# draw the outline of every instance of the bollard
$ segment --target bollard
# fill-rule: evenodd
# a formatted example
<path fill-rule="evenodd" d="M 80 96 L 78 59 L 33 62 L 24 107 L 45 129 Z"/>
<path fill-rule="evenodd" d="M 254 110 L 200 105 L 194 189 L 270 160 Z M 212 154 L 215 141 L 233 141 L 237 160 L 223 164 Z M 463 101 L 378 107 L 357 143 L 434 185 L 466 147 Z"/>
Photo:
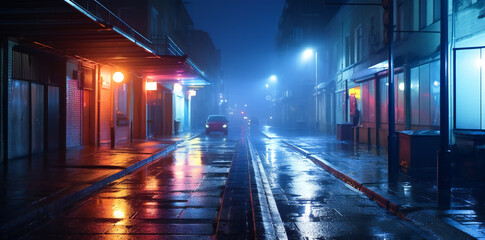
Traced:
<path fill-rule="evenodd" d="M 111 149 L 114 149 L 115 147 L 115 129 L 113 125 L 111 128 Z"/>

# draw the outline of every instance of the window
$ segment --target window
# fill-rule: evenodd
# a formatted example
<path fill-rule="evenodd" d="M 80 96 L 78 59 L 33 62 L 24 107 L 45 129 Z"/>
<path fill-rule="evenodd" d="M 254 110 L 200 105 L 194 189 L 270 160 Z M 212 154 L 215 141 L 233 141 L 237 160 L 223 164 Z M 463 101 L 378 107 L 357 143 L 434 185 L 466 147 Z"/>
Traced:
<path fill-rule="evenodd" d="M 433 17 L 434 22 L 438 21 L 440 20 L 441 8 L 441 0 L 434 0 L 434 19 Z"/>
<path fill-rule="evenodd" d="M 354 62 L 359 62 L 362 58 L 362 25 L 360 25 L 355 29 L 354 33 L 355 35 L 354 42 Z"/>
<path fill-rule="evenodd" d="M 344 53 L 345 59 L 345 65 L 346 67 L 351 65 L 351 59 L 350 61 L 351 56 L 350 51 L 351 53 L 350 48 L 350 37 L 348 36 L 346 37 L 345 38 L 345 55 Z"/>
<path fill-rule="evenodd" d="M 426 17 L 427 9 L 426 11 L 427 1 L 429 0 L 419 0 L 419 28 L 421 29 L 426 27 L 427 25 L 426 21 Z"/>
<path fill-rule="evenodd" d="M 374 16 L 373 15 L 370 19 L 370 26 L 369 41 L 369 45 L 374 45 L 374 46 L 378 44 L 378 36 L 376 26 L 376 17 Z"/>
<path fill-rule="evenodd" d="M 469 49 L 463 50 L 461 49 L 456 51 L 455 69 L 456 75 L 455 84 L 455 112 L 456 120 L 455 127 L 458 129 L 485 130 L 485 81 L 484 60 L 485 48 L 480 49 Z"/>
<path fill-rule="evenodd" d="M 388 86 L 387 77 L 384 77 L 379 79 L 379 93 L 380 101 L 379 105 L 380 109 L 380 122 L 383 123 L 388 123 Z"/>
<path fill-rule="evenodd" d="M 418 11 L 419 21 L 419 29 L 422 29 L 432 24 L 440 19 L 440 0 L 419 0 L 419 8 L 416 8 L 416 4 L 415 7 L 415 13 L 416 15 L 416 10 Z"/>
<path fill-rule="evenodd" d="M 394 95 L 395 103 L 395 119 L 396 123 L 404 124 L 406 119 L 405 111 L 404 108 L 405 104 L 404 91 L 404 73 L 399 73 L 394 75 L 394 86 L 395 92 L 394 90 L 395 97 Z M 380 122 L 383 124 L 388 122 L 389 95 L 388 94 L 389 89 L 389 85 L 387 76 L 379 79 L 379 92 L 380 102 L 379 104 L 381 113 L 380 114 Z"/>
<path fill-rule="evenodd" d="M 346 113 L 345 104 L 345 91 L 341 91 L 341 92 L 336 93 L 336 105 L 337 103 L 336 110 L 336 121 L 337 123 L 341 123 L 345 121 L 344 117 L 345 111 Z"/>
<path fill-rule="evenodd" d="M 404 124 L 406 119 L 404 107 L 405 105 L 405 99 L 404 95 L 405 91 L 404 74 L 405 73 L 397 73 L 399 74 L 395 74 L 395 83 L 394 81 L 395 87 L 395 110 L 396 108 L 395 114 L 395 118 L 397 123 Z"/>
<path fill-rule="evenodd" d="M 376 117 L 375 112 L 376 114 L 375 95 L 375 81 L 374 79 L 369 81 L 362 84 L 362 122 L 376 123 Z"/>
<path fill-rule="evenodd" d="M 412 125 L 427 126 L 439 126 L 440 122 L 439 123 L 440 114 L 439 109 L 440 105 L 439 90 L 439 61 L 434 61 L 434 62 L 415 67 L 411 69 L 410 78 L 411 83 L 410 85 L 411 123 Z"/>

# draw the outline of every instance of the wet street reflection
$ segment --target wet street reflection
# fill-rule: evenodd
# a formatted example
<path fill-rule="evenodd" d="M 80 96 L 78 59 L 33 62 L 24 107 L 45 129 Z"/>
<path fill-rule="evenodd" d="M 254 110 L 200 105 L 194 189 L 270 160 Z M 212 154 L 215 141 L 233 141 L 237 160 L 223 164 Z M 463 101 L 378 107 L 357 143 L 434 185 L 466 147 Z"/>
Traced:
<path fill-rule="evenodd" d="M 425 238 L 417 230 L 379 206 L 361 193 L 349 187 L 302 155 L 289 148 L 277 139 L 269 139 L 253 134 L 252 141 L 258 152 L 268 177 L 277 207 L 289 239 L 421 239 Z M 300 145 L 305 144 L 304 140 L 300 141 Z M 306 147 L 311 149 L 311 144 Z"/>
<path fill-rule="evenodd" d="M 48 224 L 33 232 L 26 238 L 41 239 L 65 239 L 69 238 L 92 239 L 144 239 L 148 238 L 159 239 L 165 237 L 172 239 L 210 239 L 215 233 L 220 205 L 235 149 L 236 141 L 225 136 L 213 136 L 209 137 L 202 135 L 200 137 L 184 143 L 171 155 L 144 166 L 132 174 L 117 180 L 108 187 L 77 205 Z"/>

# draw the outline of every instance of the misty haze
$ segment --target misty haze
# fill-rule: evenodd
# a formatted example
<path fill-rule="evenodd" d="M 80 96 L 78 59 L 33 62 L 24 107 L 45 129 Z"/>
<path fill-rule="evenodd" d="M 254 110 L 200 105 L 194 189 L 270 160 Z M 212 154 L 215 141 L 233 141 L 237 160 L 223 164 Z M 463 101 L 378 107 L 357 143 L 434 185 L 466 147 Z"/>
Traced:
<path fill-rule="evenodd" d="M 0 239 L 423 239 L 485 239 L 485 65 L 485 0 L 96 0 L 12 0 L 0 3 Z"/>

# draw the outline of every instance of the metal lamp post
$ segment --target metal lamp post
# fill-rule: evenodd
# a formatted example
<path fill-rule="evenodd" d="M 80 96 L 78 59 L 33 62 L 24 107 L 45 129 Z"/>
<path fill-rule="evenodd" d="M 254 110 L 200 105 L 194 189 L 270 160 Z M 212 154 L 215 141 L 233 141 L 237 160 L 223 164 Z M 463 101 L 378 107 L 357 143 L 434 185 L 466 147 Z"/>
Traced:
<path fill-rule="evenodd" d="M 306 49 L 303 53 L 303 58 L 306 59 L 310 58 L 312 56 L 314 51 L 315 63 L 315 85 L 314 89 L 315 95 L 315 126 L 318 130 L 318 93 L 317 89 L 318 83 L 318 53 L 315 49 L 315 51 L 312 49 Z"/>
<path fill-rule="evenodd" d="M 112 105 L 113 111 L 111 118 L 112 117 L 110 133 L 111 141 L 111 149 L 114 149 L 115 147 L 116 138 L 115 135 L 115 123 L 116 111 L 114 111 L 115 106 L 114 105 L 114 100 L 117 89 L 116 83 L 117 84 L 121 83 L 124 79 L 124 74 L 121 72 L 115 72 L 112 77 L 113 80 L 115 84 L 113 87 L 112 93 L 113 95 L 112 94 L 113 107 Z"/>

